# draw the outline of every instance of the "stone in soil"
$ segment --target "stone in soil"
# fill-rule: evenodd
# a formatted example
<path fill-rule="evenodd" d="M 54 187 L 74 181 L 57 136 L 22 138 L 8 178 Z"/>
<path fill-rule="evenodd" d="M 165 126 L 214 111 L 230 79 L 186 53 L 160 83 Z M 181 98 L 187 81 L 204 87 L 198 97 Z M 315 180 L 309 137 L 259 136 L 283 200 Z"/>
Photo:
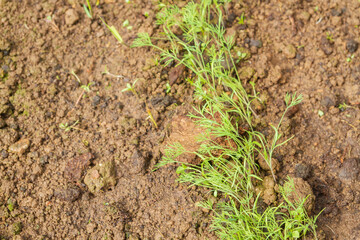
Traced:
<path fill-rule="evenodd" d="M 345 181 L 352 181 L 357 180 L 359 173 L 359 159 L 355 158 L 350 158 L 352 159 L 345 159 L 341 168 L 340 169 L 338 176 L 339 176 L 340 180 Z"/>
<path fill-rule="evenodd" d="M 106 190 L 116 185 L 115 167 L 114 162 L 110 160 L 102 163 L 97 164 L 97 165 L 89 170 L 84 179 L 84 182 L 87 186 L 90 192 L 94 194 L 100 191 L 101 190 Z"/>
<path fill-rule="evenodd" d="M 263 45 L 261 40 L 257 40 L 251 39 L 249 45 L 252 46 L 259 48 L 263 47 L 261 46 Z"/>
<path fill-rule="evenodd" d="M 131 173 L 138 174 L 136 173 L 141 173 L 145 172 L 146 168 L 149 164 L 148 158 L 144 157 L 142 153 L 137 149 L 136 149 L 133 154 L 131 158 L 131 168 L 129 169 Z"/>
<path fill-rule="evenodd" d="M 74 24 L 79 20 L 79 16 L 77 12 L 74 9 L 70 9 L 65 12 L 65 21 L 66 25 L 70 25 L 70 26 Z"/>
<path fill-rule="evenodd" d="M 290 44 L 288 45 L 287 45 L 283 51 L 286 58 L 291 59 L 295 58 L 296 56 L 296 47 L 295 49 L 294 45 Z"/>
<path fill-rule="evenodd" d="M 320 49 L 326 54 L 324 55 L 328 55 L 332 54 L 333 50 L 333 42 L 332 42 L 325 37 L 323 37 L 321 38 Z"/>
<path fill-rule="evenodd" d="M 61 200 L 65 201 L 72 202 L 76 201 L 81 195 L 81 190 L 76 186 L 72 187 L 70 187 L 68 188 L 55 193 L 54 195 Z"/>
<path fill-rule="evenodd" d="M 85 153 L 79 156 L 74 158 L 68 159 L 65 170 L 65 178 L 66 176 L 69 180 L 77 182 L 81 180 L 82 174 L 86 167 L 90 165 L 90 161 L 93 157 L 93 155 L 89 152 L 87 153 Z"/>
<path fill-rule="evenodd" d="M 295 165 L 295 176 L 298 178 L 307 179 L 310 175 L 310 170 L 311 170 L 310 166 L 302 163 L 300 163 Z"/>
<path fill-rule="evenodd" d="M 23 154 L 24 154 L 29 147 L 30 145 L 30 140 L 28 139 L 22 139 L 17 142 L 13 144 L 9 147 L 9 152 L 10 152 L 22 155 Z"/>
<path fill-rule="evenodd" d="M 346 46 L 347 50 L 351 53 L 353 53 L 357 51 L 359 43 L 352 39 L 351 39 L 347 41 Z"/>

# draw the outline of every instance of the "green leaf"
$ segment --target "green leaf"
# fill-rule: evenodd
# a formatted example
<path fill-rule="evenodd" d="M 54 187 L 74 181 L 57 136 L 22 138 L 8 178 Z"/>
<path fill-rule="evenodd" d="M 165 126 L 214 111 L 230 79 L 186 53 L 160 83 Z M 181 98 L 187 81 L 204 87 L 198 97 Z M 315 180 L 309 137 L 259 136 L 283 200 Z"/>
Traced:
<path fill-rule="evenodd" d="M 123 40 L 121 36 L 118 32 L 114 26 L 110 26 L 103 20 L 104 19 L 100 17 L 100 18 L 102 21 L 110 31 L 113 35 L 118 41 L 121 44 L 123 44 Z"/>

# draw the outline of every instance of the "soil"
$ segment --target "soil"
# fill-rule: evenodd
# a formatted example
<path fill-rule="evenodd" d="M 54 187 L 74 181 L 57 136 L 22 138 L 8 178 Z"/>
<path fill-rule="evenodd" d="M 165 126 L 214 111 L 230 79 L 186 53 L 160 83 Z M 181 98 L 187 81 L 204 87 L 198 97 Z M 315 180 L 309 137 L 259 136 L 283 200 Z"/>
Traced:
<path fill-rule="evenodd" d="M 163 68 L 157 64 L 156 52 L 146 48 L 128 48 L 138 32 L 148 32 L 151 36 L 159 31 L 155 24 L 156 4 L 152 1 L 135 0 L 130 2 L 105 0 L 99 7 L 93 7 L 93 19 L 88 18 L 78 0 L 58 1 L 0 0 L 0 238 L 9 239 L 217 239 L 209 227 L 211 214 L 195 205 L 208 196 L 207 190 L 176 183 L 175 165 L 152 171 L 161 158 L 163 146 L 167 141 L 172 118 L 186 114 L 191 109 L 193 89 L 183 80 L 184 68 Z M 322 212 L 318 219 L 318 230 L 325 239 L 356 239 L 360 232 L 359 216 L 360 204 L 359 179 L 360 76 L 359 51 L 360 2 L 356 0 L 290 0 L 234 1 L 224 9 L 226 18 L 225 25 L 229 33 L 236 33 L 236 46 L 249 52 L 247 60 L 239 65 L 244 81 L 255 81 L 257 90 L 266 96 L 265 107 L 257 107 L 259 130 L 271 137 L 269 123 L 277 124 L 285 107 L 283 99 L 286 92 L 303 94 L 304 101 L 287 115 L 281 131 L 287 136 L 295 136 L 290 142 L 278 150 L 274 157 L 281 165 L 276 175 L 280 182 L 288 175 L 304 179 L 310 185 L 315 196 L 313 215 Z M 101 22 L 100 16 L 118 29 L 126 44 L 121 46 Z M 85 175 L 97 185 L 90 193 L 84 182 Z M 136 94 L 121 90 L 136 80 Z M 245 12 L 245 25 L 239 25 L 235 19 Z M 129 21 L 131 28 L 122 27 L 125 20 Z M 158 127 L 150 121 L 148 111 L 152 115 Z M 90 92 L 80 86 L 90 84 Z M 115 75 L 103 74 L 105 69 Z M 77 81 L 72 71 L 79 77 L 81 84 Z M 349 107 L 338 107 L 345 102 Z M 111 166 L 108 170 L 100 166 Z"/>

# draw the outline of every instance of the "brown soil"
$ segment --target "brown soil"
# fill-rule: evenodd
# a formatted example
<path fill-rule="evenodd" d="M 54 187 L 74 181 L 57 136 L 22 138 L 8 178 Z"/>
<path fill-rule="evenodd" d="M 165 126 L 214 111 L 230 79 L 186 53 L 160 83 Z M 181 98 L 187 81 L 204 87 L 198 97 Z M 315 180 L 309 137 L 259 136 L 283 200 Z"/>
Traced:
<path fill-rule="evenodd" d="M 102 16 L 117 28 L 127 44 L 131 43 L 138 32 L 156 33 L 155 17 L 156 7 L 151 1 L 134 0 L 127 4 L 122 1 L 104 1 L 99 8 L 94 6 L 94 19 L 88 19 L 77 0 L 59 1 L 0 0 L 0 238 L 12 239 L 216 239 L 209 227 L 210 213 L 197 207 L 195 203 L 207 197 L 207 190 L 175 183 L 176 175 L 174 166 L 165 167 L 153 172 L 154 165 L 159 161 L 172 117 L 187 113 L 192 102 L 192 90 L 178 75 L 184 75 L 184 68 L 163 69 L 156 65 L 155 53 L 149 49 L 131 49 L 118 43 L 97 17 Z M 318 219 L 319 230 L 328 239 L 356 239 L 360 233 L 359 217 L 360 201 L 359 183 L 360 69 L 357 45 L 359 41 L 360 1 L 284 0 L 254 1 L 233 1 L 228 8 L 226 26 L 230 32 L 237 34 L 237 45 L 251 52 L 251 58 L 241 65 L 244 77 L 257 81 L 257 90 L 267 94 L 266 108 L 259 107 L 260 124 L 277 123 L 284 108 L 283 96 L 289 91 L 303 94 L 304 102 L 287 116 L 282 131 L 288 136 L 295 135 L 294 139 L 275 154 L 281 168 L 276 177 L 283 179 L 288 175 L 303 178 L 309 183 L 316 197 L 314 215 L 325 209 Z M 90 194 L 83 180 L 89 169 L 93 169 L 90 178 L 103 179 L 99 166 L 115 163 L 108 172 L 112 182 L 101 190 Z M 132 83 L 136 80 L 138 98 L 130 92 L 122 92 L 127 83 Z M 245 11 L 246 25 L 242 26 L 235 21 Z M 69 132 L 59 128 L 60 124 L 75 125 Z M 147 107 L 157 123 L 157 129 L 148 118 Z M 94 83 L 84 95 L 81 86 Z M 122 27 L 125 20 L 129 20 L 132 30 Z M 112 73 L 123 77 L 103 74 L 105 67 Z M 170 93 L 166 93 L 166 82 L 172 83 Z M 82 83 L 77 82 L 71 71 L 75 71 Z M 351 108 L 337 108 L 346 102 Z M 261 130 L 270 135 L 271 128 Z"/>

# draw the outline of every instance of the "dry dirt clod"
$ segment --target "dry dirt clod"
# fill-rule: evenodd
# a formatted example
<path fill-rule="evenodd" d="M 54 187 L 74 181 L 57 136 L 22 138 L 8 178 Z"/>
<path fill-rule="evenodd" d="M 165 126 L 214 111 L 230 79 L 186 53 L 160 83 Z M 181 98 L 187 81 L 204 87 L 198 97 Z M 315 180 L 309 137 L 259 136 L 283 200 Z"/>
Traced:
<path fill-rule="evenodd" d="M 146 169 L 147 164 L 148 166 L 148 159 L 143 156 L 143 155 L 140 151 L 136 149 L 133 154 L 131 158 L 131 168 L 129 169 L 131 173 L 137 174 L 138 173 L 143 173 Z"/>
<path fill-rule="evenodd" d="M 262 156 L 261 155 L 258 159 L 258 162 L 261 168 L 266 171 L 270 171 L 271 170 L 269 165 L 268 164 Z M 277 159 L 273 158 L 272 157 L 271 163 L 272 169 L 275 174 L 278 171 L 280 167 L 280 165 Z"/>
<path fill-rule="evenodd" d="M 296 47 L 295 49 L 294 45 L 290 44 L 288 45 L 287 45 L 283 51 L 286 58 L 291 59 L 295 58 L 296 56 Z"/>
<path fill-rule="evenodd" d="M 71 181 L 79 182 L 81 180 L 82 174 L 86 167 L 90 165 L 90 161 L 93 157 L 93 155 L 89 152 L 87 153 L 85 153 L 77 157 L 69 159 L 67 162 L 65 170 L 65 177 L 66 177 Z"/>
<path fill-rule="evenodd" d="M 295 165 L 295 176 L 299 178 L 306 179 L 309 177 L 310 173 L 310 166 L 305 164 L 300 163 Z"/>
<path fill-rule="evenodd" d="M 66 189 L 62 190 L 59 192 L 55 192 L 55 197 L 59 198 L 59 199 L 64 201 L 73 202 L 77 200 L 81 195 L 81 191 L 79 187 L 73 186 L 75 187 L 70 187 Z"/>
<path fill-rule="evenodd" d="M 196 139 L 200 134 L 204 133 L 204 130 L 198 127 L 189 117 L 183 116 L 175 116 L 171 124 L 172 129 L 172 133 L 171 133 L 169 138 L 165 143 L 171 144 L 175 142 L 179 143 L 189 152 L 194 152 L 198 150 L 201 144 Z M 185 153 L 180 155 L 177 160 L 180 161 L 185 162 L 196 165 L 200 163 L 200 160 L 196 158 L 196 155 L 191 153 Z"/>
<path fill-rule="evenodd" d="M 115 170 L 114 162 L 110 160 L 102 163 L 100 163 L 91 169 L 89 170 L 84 179 L 84 182 L 87 186 L 90 192 L 94 194 L 100 191 L 101 190 L 105 190 L 116 185 Z"/>
<path fill-rule="evenodd" d="M 294 186 L 294 190 L 288 197 L 289 201 L 293 203 L 299 202 L 301 200 L 307 197 L 307 199 L 305 202 L 304 207 L 308 214 L 310 215 L 314 207 L 315 201 L 315 196 L 313 193 L 311 186 L 304 180 L 300 178 L 293 178 Z"/>
<path fill-rule="evenodd" d="M 277 197 L 275 192 L 274 190 L 275 184 L 274 180 L 272 176 L 266 176 L 265 178 L 264 176 L 263 183 L 264 188 L 263 195 L 263 201 L 268 205 L 269 205 L 276 201 Z"/>
<path fill-rule="evenodd" d="M 30 145 L 30 140 L 28 139 L 22 139 L 17 142 L 13 144 L 9 147 L 9 152 L 10 152 L 22 155 L 23 154 L 24 154 L 29 147 Z"/>
<path fill-rule="evenodd" d="M 341 167 L 338 175 L 341 180 L 344 181 L 352 181 L 357 179 L 360 171 L 359 166 L 359 159 L 353 158 L 349 159 L 346 159 Z"/>
<path fill-rule="evenodd" d="M 66 25 L 70 25 L 69 26 L 73 25 L 79 20 L 79 16 L 77 12 L 73 9 L 68 9 L 65 13 L 65 21 Z"/>

